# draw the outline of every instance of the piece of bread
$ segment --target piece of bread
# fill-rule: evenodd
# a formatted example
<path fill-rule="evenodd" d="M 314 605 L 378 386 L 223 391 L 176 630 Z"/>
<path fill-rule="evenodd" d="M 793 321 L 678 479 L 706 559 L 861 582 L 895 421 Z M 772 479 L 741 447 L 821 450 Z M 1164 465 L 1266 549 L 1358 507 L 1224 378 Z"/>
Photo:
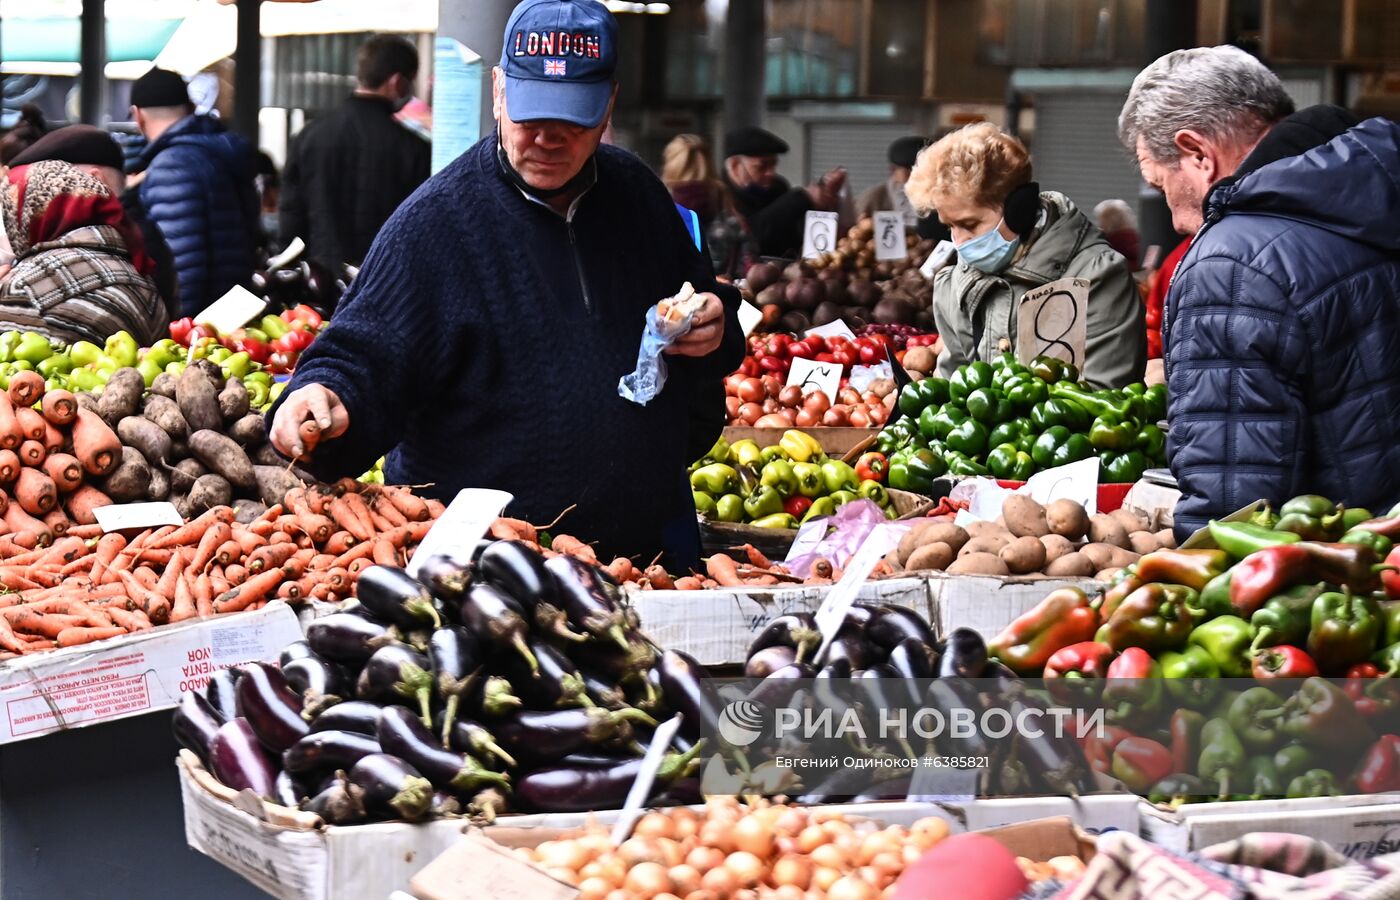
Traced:
<path fill-rule="evenodd" d="M 701 295 L 697 294 L 691 283 L 686 281 L 675 296 L 662 300 L 657 304 L 658 314 L 661 321 L 670 324 L 678 324 L 684 321 L 702 308 L 705 302 Z"/>

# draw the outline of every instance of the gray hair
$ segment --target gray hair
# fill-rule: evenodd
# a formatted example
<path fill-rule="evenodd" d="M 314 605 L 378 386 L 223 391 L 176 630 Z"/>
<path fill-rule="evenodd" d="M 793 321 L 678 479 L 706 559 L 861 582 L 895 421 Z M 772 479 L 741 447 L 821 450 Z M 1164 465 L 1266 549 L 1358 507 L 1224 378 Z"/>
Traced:
<path fill-rule="evenodd" d="M 1160 162 L 1174 162 L 1180 157 L 1174 138 L 1180 131 L 1190 129 L 1214 139 L 1244 144 L 1252 142 L 1263 130 L 1294 112 L 1295 106 L 1278 77 L 1256 58 L 1236 47 L 1222 46 L 1174 51 L 1159 58 L 1136 76 L 1118 121 L 1119 138 L 1130 152 L 1136 152 L 1140 138 L 1154 159 Z"/>
<path fill-rule="evenodd" d="M 1096 205 L 1093 211 L 1095 222 L 1103 232 L 1108 233 L 1123 230 L 1137 230 L 1137 220 L 1134 212 L 1127 202 L 1121 199 L 1107 199 Z"/>

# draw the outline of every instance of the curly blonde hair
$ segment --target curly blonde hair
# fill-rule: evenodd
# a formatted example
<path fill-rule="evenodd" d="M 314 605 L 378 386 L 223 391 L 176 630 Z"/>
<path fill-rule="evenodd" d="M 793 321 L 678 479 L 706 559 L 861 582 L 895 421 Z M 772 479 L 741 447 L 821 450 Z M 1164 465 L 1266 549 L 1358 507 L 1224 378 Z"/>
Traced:
<path fill-rule="evenodd" d="M 716 173 L 711 162 L 707 145 L 703 138 L 694 134 L 680 134 L 673 138 L 664 148 L 661 179 L 668 187 L 683 182 L 716 180 Z"/>
<path fill-rule="evenodd" d="M 936 209 L 941 198 L 957 196 L 990 208 L 1000 207 L 1012 190 L 1032 180 L 1032 167 L 1028 150 L 1019 140 L 1003 132 L 993 124 L 984 122 L 966 126 L 949 134 L 920 152 L 905 189 L 908 200 L 925 215 Z"/>

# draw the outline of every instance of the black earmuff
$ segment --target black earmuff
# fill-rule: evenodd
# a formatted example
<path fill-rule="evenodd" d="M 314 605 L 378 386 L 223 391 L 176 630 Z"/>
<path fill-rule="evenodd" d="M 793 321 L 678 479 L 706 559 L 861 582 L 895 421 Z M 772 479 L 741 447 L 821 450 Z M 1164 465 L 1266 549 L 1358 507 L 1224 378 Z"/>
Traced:
<path fill-rule="evenodd" d="M 1017 187 L 1009 194 L 1004 202 L 1003 218 L 1007 226 L 1020 237 L 1027 237 L 1038 222 L 1041 211 L 1040 198 L 1040 188 L 1037 182 L 1032 181 Z"/>

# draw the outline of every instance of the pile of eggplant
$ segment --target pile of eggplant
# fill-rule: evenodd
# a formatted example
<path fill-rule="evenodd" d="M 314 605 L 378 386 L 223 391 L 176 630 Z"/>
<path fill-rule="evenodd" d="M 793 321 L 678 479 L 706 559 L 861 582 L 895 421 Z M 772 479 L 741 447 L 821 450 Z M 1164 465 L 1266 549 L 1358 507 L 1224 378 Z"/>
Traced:
<path fill-rule="evenodd" d="M 315 812 L 330 824 L 467 815 L 488 819 L 505 812 L 570 812 L 621 807 L 658 721 L 682 711 L 685 725 L 664 758 L 651 799 L 656 804 L 698 802 L 697 761 L 707 673 L 685 654 L 661 651 L 642 635 L 616 584 L 601 569 L 564 555 L 547 559 L 519 541 L 490 541 L 478 545 L 468 565 L 438 555 L 425 561 L 416 580 L 399 568 L 372 566 L 359 573 L 355 599 L 307 626 L 305 638 L 282 651 L 280 665 L 248 664 L 216 673 L 204 691 L 184 694 L 174 716 L 175 737 L 227 787 L 252 790 L 267 800 Z"/>
<path fill-rule="evenodd" d="M 853 693 L 825 688 L 848 679 L 862 681 L 858 695 L 880 708 L 935 709 L 948 721 L 955 710 L 970 710 L 977 717 L 993 706 L 1004 708 L 1016 720 L 1023 711 L 1058 705 L 1052 697 L 1032 689 L 1000 661 L 989 659 L 984 638 L 972 628 L 957 627 L 942 641 L 920 614 L 904 607 L 856 603 L 821 658 L 816 658 L 823 638 L 811 614 L 788 613 L 773 620 L 749 646 L 744 673 L 747 679 L 762 679 L 748 690 L 747 699 L 769 705 L 784 705 L 795 695 L 792 686 L 795 679 L 816 679 L 805 700 L 816 706 L 838 709 L 850 705 Z M 920 757 L 935 754 L 948 758 L 986 761 L 976 781 L 980 795 L 1083 794 L 1099 790 L 1082 749 L 1072 737 L 1057 737 L 1046 727 L 1042 737 L 991 740 L 977 731 L 965 737 L 946 729 L 921 747 L 911 736 L 902 744 L 882 750 Z M 869 788 L 870 772 L 839 768 L 818 783 L 802 785 L 794 793 L 794 802 L 809 804 L 887 800 L 930 801 L 910 792 L 912 777 L 908 770 L 890 769 L 891 777 Z"/>

